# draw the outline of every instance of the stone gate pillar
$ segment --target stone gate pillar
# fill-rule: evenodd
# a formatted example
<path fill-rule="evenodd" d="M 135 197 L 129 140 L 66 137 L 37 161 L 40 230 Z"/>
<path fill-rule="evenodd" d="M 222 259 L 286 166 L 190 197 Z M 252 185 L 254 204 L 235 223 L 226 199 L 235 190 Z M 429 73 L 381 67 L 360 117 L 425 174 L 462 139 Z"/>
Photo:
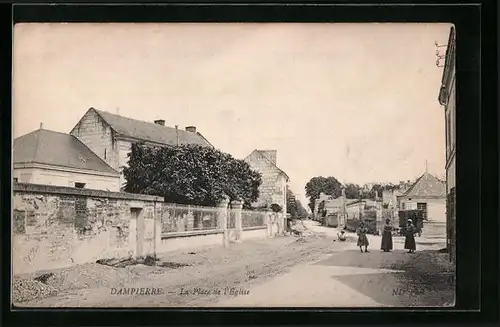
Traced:
<path fill-rule="evenodd" d="M 286 213 L 280 212 L 278 213 L 277 214 L 277 234 L 280 235 L 284 235 L 286 216 Z"/>
<path fill-rule="evenodd" d="M 224 247 L 228 247 L 229 245 L 229 237 L 227 225 L 228 221 L 228 208 L 229 200 L 230 199 L 226 198 L 222 200 L 217 204 L 218 212 L 218 227 L 223 231 L 222 235 L 223 237 L 222 242 Z"/>
<path fill-rule="evenodd" d="M 235 242 L 241 242 L 242 240 L 243 229 L 242 226 L 242 214 L 243 202 L 239 200 L 233 200 L 231 203 L 231 210 L 233 210 L 235 219 Z"/>
<path fill-rule="evenodd" d="M 271 209 L 267 209 L 265 215 L 266 219 L 267 231 L 267 237 L 270 238 L 273 236 L 273 213 Z"/>

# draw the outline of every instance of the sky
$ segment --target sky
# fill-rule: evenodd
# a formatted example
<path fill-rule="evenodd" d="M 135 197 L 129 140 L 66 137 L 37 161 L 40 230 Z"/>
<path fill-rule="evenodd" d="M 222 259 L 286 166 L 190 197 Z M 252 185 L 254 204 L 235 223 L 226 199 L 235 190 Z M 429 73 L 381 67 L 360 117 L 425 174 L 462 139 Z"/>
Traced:
<path fill-rule="evenodd" d="M 194 126 L 217 148 L 242 160 L 255 149 L 276 149 L 278 166 L 290 176 L 290 186 L 306 206 L 304 185 L 314 176 L 333 176 L 343 183 L 397 182 L 416 179 L 427 170 L 444 179 L 445 153 L 444 109 L 437 103 L 443 69 L 436 66 L 436 43 L 446 45 L 450 24 L 393 24 L 359 23 L 343 24 L 240 23 L 168 24 L 65 23 L 49 24 L 15 24 L 13 51 L 13 134 L 18 137 L 39 128 L 68 133 L 90 107 L 145 121 L 164 119 L 167 126 Z"/>

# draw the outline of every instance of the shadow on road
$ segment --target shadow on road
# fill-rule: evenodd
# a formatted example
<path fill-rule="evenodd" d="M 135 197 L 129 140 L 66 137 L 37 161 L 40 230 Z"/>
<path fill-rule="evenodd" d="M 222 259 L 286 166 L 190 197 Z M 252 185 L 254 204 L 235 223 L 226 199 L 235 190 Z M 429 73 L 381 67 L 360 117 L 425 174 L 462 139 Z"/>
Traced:
<path fill-rule="evenodd" d="M 411 254 L 401 250 L 386 253 L 379 250 L 373 250 L 368 253 L 362 253 L 357 250 L 349 250 L 334 254 L 328 258 L 314 264 L 323 266 L 380 269 L 387 269 L 393 271 L 376 273 L 354 273 L 350 275 L 332 276 L 336 280 L 384 305 L 407 307 L 408 306 L 421 306 L 430 307 L 453 306 L 455 298 L 455 281 L 454 266 L 449 262 L 447 254 L 432 250 L 426 250 Z"/>

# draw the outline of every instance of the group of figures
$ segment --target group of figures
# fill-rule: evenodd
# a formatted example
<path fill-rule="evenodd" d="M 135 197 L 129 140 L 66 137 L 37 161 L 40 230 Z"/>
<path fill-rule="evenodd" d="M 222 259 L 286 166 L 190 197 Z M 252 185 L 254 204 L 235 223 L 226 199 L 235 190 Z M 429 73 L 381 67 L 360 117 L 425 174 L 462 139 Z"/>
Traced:
<path fill-rule="evenodd" d="M 405 231 L 405 240 L 404 249 L 408 250 L 408 253 L 413 253 L 416 249 L 415 235 L 417 232 L 412 220 L 410 219 L 406 222 Z M 391 224 L 391 220 L 387 218 L 383 231 L 382 235 L 381 248 L 384 252 L 390 252 L 393 248 L 393 243 L 392 236 L 393 228 Z M 369 242 L 367 237 L 368 229 L 363 222 L 361 222 L 356 232 L 358 236 L 357 246 L 360 248 L 361 252 L 369 252 L 368 250 Z"/>

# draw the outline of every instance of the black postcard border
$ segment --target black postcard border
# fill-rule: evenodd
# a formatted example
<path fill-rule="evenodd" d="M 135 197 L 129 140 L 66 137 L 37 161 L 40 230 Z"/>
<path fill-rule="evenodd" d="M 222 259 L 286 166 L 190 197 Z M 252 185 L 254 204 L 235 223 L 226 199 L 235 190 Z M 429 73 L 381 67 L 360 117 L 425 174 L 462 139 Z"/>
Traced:
<path fill-rule="evenodd" d="M 390 321 L 402 323 L 432 322 L 491 322 L 498 318 L 496 311 L 498 304 L 498 251 L 498 170 L 497 63 L 496 44 L 496 1 L 454 6 L 449 0 L 442 4 L 412 6 L 408 1 L 398 5 L 371 1 L 372 6 L 348 4 L 331 6 L 324 3 L 315 5 L 252 4 L 148 5 L 70 5 L 1 5 L 2 41 L 2 86 L 1 109 L 2 157 L 1 181 L 2 199 L 2 256 L 3 262 L 2 285 L 10 285 L 10 220 L 11 178 L 10 174 L 11 132 L 11 75 L 12 17 L 15 22 L 131 22 L 312 22 L 450 22 L 455 24 L 457 32 L 457 127 L 457 305 L 456 309 L 431 308 L 424 310 L 389 309 L 363 310 L 356 309 L 352 311 L 317 308 L 308 310 L 252 309 L 245 310 L 147 309 L 123 309 L 33 310 L 11 311 L 9 287 L 2 287 L 2 322 L 7 325 L 104 325 L 177 325 L 206 324 L 215 325 L 238 324 L 307 324 L 372 323 Z"/>

